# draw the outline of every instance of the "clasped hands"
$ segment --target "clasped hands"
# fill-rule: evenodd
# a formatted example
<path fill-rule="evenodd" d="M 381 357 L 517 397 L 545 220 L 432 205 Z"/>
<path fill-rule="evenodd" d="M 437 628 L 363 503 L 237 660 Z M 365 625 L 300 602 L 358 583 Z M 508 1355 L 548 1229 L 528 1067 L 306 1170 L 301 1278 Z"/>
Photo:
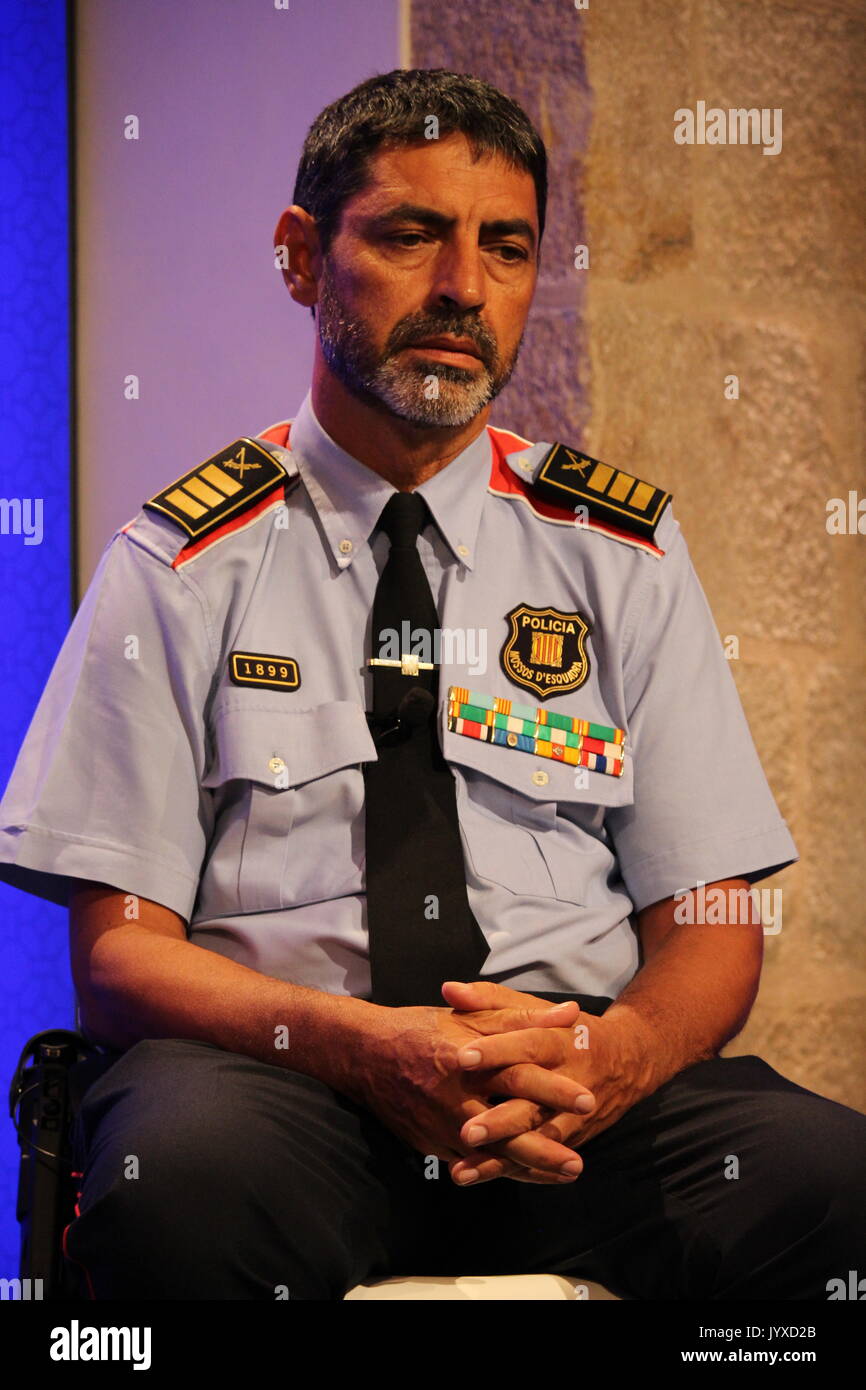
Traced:
<path fill-rule="evenodd" d="M 448 1161 L 451 1179 L 462 1187 L 501 1177 L 541 1184 L 574 1182 L 584 1164 L 570 1144 L 587 1140 L 616 1120 L 635 1098 L 623 1068 L 620 1031 L 615 1022 L 583 1013 L 576 1001 L 555 1006 L 536 996 L 488 981 L 447 982 L 442 985 L 444 1007 L 418 1006 L 377 1009 L 372 1045 L 357 1061 L 364 1080 L 362 1101 L 395 1133 L 418 1151 Z"/>
<path fill-rule="evenodd" d="M 575 1025 L 590 1018 L 595 1026 L 599 1019 L 583 1015 L 577 1002 L 554 1005 L 533 995 L 490 982 L 464 983 L 449 981 L 442 986 L 443 996 L 457 1013 L 472 1013 L 472 1026 L 485 1035 L 460 1047 L 456 1058 L 467 1082 L 482 1078 L 487 1100 L 467 1098 L 460 1107 L 466 1118 L 458 1137 L 473 1153 L 448 1163 L 452 1181 L 465 1186 L 504 1176 L 519 1181 L 553 1184 L 574 1182 L 584 1167 L 581 1159 L 568 1144 L 586 1131 L 589 1115 L 598 1107 L 589 1082 L 601 1079 L 585 1049 L 575 1048 Z M 511 1096 L 490 1105 L 489 1096 Z"/>

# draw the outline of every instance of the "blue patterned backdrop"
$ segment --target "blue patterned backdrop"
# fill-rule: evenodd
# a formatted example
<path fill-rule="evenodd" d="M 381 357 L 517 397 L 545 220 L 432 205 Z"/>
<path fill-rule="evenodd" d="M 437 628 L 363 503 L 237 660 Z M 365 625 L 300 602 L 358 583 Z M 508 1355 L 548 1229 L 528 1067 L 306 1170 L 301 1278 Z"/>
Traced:
<path fill-rule="evenodd" d="M 0 0 L 0 497 L 14 504 L 5 508 L 0 545 L 0 783 L 5 787 L 20 744 L 72 617 L 72 491 L 70 433 L 70 231 L 68 79 L 69 23 L 64 0 Z M 4 1096 L 21 1048 L 31 1034 L 48 1027 L 72 1027 L 74 1006 L 67 952 L 67 911 L 0 883 L 0 1082 Z M 0 1277 L 14 1277 L 18 1271 L 18 1228 L 15 1216 L 19 1151 L 9 1118 L 0 1127 Z M 42 498 L 42 543 L 27 544 L 16 522 L 14 500 Z"/>

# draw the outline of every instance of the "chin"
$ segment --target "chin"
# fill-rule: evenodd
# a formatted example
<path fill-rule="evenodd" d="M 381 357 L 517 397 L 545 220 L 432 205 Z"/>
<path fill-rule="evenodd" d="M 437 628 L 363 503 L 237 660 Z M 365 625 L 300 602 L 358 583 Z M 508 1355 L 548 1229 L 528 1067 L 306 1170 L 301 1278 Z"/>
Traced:
<path fill-rule="evenodd" d="M 384 374 L 370 386 L 370 390 L 390 413 L 413 424 L 434 428 L 452 428 L 467 425 L 486 407 L 498 392 L 494 391 L 486 368 L 481 379 L 469 369 L 437 364 L 430 371 L 416 370 L 410 373 Z M 431 376 L 438 378 L 441 388 L 438 397 L 428 398 L 423 394 Z"/>

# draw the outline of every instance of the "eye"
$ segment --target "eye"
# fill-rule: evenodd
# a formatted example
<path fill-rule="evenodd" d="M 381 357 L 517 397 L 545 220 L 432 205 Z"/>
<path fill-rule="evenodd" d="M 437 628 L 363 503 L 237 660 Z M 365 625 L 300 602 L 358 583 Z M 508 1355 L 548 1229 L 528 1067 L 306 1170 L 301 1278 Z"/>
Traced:
<path fill-rule="evenodd" d="M 406 248 L 410 249 L 426 236 L 421 232 L 404 232 L 394 234 L 386 239 L 392 242 L 407 245 L 407 242 L 413 244 Z"/>
<path fill-rule="evenodd" d="M 510 263 L 515 263 L 519 261 L 526 261 L 528 258 L 526 251 L 520 246 L 510 243 L 507 243 L 489 248 L 500 254 L 509 253 L 504 258 Z"/>

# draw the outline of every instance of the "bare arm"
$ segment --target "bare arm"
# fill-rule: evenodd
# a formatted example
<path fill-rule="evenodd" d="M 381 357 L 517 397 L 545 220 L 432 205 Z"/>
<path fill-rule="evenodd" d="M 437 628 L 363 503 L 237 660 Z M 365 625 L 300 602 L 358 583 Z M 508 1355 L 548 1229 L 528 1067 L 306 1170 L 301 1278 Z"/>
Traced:
<path fill-rule="evenodd" d="M 70 944 L 72 971 L 81 1006 L 82 1026 L 94 1041 L 122 1050 L 145 1038 L 179 1037 L 199 1040 L 315 1077 L 368 1109 L 419 1151 L 450 1159 L 471 1151 L 456 1138 L 464 1119 L 485 1105 L 491 1079 L 464 1079 L 455 1060 L 459 1046 L 493 1027 L 514 1028 L 557 1026 L 562 1020 L 548 1003 L 510 992 L 519 1006 L 481 1015 L 456 1015 L 449 1006 L 387 1008 L 348 996 L 337 996 L 272 978 L 188 941 L 181 916 L 148 899 L 136 898 L 138 918 L 130 921 L 125 915 L 129 895 L 107 884 L 82 881 L 70 894 Z M 553 1182 L 574 1153 L 552 1140 L 541 1138 L 528 1150 L 522 1139 L 496 1147 L 508 1173 L 526 1180 Z M 554 1078 L 538 1069 L 529 1098 L 545 1104 L 570 1107 L 586 1088 L 565 1078 Z M 289 1048 L 277 1048 L 276 1039 L 288 1028 Z M 530 1013 L 522 1005 L 525 999 L 539 1007 Z"/>
<path fill-rule="evenodd" d="M 316 1077 L 340 1092 L 358 1099 L 358 1074 L 352 1064 L 354 1044 L 369 1027 L 378 1006 L 350 997 L 336 996 L 269 977 L 188 941 L 184 920 L 173 911 L 147 899 L 137 898 L 138 920 L 126 920 L 127 894 L 102 883 L 84 882 L 70 893 L 70 962 L 86 1033 L 96 1042 L 123 1050 L 142 1038 L 180 1037 L 200 1040 Z M 288 1029 L 288 1048 L 276 1048 L 280 1029 Z"/>
<path fill-rule="evenodd" d="M 644 959 L 643 966 L 605 1014 L 605 1021 L 617 1030 L 625 1045 L 631 1037 L 640 1048 L 653 1090 L 684 1067 L 715 1055 L 745 1024 L 757 994 L 763 958 L 763 928 L 754 902 L 746 897 L 750 886 L 746 880 L 727 880 L 706 886 L 707 903 L 725 898 L 721 923 L 677 921 L 692 902 L 692 916 L 700 916 L 700 905 L 693 892 L 685 903 L 670 897 L 644 909 L 637 918 Z"/>

